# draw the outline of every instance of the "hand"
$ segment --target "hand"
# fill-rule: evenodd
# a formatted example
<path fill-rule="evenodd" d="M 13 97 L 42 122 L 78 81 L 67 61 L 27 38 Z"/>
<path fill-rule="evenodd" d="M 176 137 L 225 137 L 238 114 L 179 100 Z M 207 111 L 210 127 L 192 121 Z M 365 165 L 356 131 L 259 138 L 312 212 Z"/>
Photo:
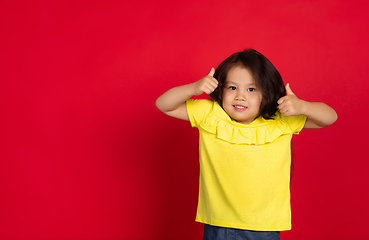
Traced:
<path fill-rule="evenodd" d="M 208 75 L 204 76 L 204 77 L 197 81 L 192 84 L 193 88 L 193 95 L 200 95 L 205 92 L 206 94 L 210 94 L 217 88 L 218 84 L 218 82 L 213 76 L 215 72 L 215 70 L 216 69 L 212 68 Z"/>
<path fill-rule="evenodd" d="M 278 100 L 279 108 L 281 113 L 286 117 L 291 116 L 304 115 L 305 108 L 304 105 L 304 101 L 299 99 L 292 91 L 290 87 L 288 82 L 286 86 L 285 85 L 286 91 L 286 96 L 283 97 Z"/>

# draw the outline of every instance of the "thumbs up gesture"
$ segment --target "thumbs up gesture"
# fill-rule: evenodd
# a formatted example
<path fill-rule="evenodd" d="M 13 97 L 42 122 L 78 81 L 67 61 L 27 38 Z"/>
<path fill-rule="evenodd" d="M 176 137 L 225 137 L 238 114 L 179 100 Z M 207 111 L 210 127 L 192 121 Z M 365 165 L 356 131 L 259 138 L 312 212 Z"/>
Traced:
<path fill-rule="evenodd" d="M 210 94 L 217 88 L 218 84 L 218 82 L 213 76 L 215 72 L 215 70 L 216 69 L 212 68 L 209 73 L 209 74 L 197 81 L 192 84 L 193 90 L 193 95 L 200 95 L 205 92 L 206 94 Z"/>
<path fill-rule="evenodd" d="M 279 108 L 281 113 L 286 117 L 291 116 L 303 115 L 305 110 L 304 103 L 304 101 L 299 99 L 293 92 L 290 87 L 288 82 L 285 87 L 286 89 L 286 96 L 283 97 L 279 99 L 277 103 L 279 104 L 278 108 Z"/>

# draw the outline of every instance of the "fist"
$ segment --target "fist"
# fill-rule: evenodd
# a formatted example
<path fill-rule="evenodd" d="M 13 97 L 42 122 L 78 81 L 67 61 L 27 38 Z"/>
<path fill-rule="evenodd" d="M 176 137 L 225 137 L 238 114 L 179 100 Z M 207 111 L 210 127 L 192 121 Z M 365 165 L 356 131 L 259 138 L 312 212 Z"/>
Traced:
<path fill-rule="evenodd" d="M 303 115 L 304 111 L 304 101 L 299 99 L 292 91 L 289 85 L 289 83 L 285 86 L 286 92 L 286 96 L 283 97 L 279 99 L 277 103 L 279 104 L 278 108 L 279 108 L 281 113 L 286 117 L 291 116 Z"/>
<path fill-rule="evenodd" d="M 193 95 L 200 95 L 205 92 L 206 94 L 210 94 L 217 88 L 218 84 L 218 82 L 213 76 L 215 72 L 215 70 L 216 69 L 212 68 L 208 75 L 205 76 L 199 80 L 193 83 Z"/>

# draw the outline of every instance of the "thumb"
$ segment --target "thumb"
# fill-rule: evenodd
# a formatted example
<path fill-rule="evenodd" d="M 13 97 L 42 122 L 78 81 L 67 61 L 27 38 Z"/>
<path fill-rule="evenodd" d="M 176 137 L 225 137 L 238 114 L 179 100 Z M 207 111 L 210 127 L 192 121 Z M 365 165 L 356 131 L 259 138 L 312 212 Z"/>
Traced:
<path fill-rule="evenodd" d="M 285 87 L 286 91 L 286 95 L 294 95 L 294 94 L 291 89 L 289 85 L 289 83 L 287 83 Z"/>
<path fill-rule="evenodd" d="M 215 69 L 212 67 L 208 75 L 212 77 L 213 77 L 214 73 L 215 73 Z"/>

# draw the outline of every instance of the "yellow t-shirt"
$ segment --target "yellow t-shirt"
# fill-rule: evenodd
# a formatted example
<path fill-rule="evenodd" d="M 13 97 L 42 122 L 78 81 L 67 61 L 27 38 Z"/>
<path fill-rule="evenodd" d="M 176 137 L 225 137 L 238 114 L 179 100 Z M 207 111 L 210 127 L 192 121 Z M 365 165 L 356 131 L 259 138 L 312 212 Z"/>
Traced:
<path fill-rule="evenodd" d="M 257 118 L 250 124 L 242 124 L 232 120 L 216 101 L 209 100 L 190 100 L 186 102 L 188 115 L 192 126 L 199 129 L 200 172 L 199 195 L 196 221 L 212 225 L 235 228 L 262 231 L 281 231 L 291 229 L 290 192 L 290 164 L 291 160 L 290 145 L 292 134 L 298 134 L 305 124 L 306 116 L 298 116 L 284 117 L 279 111 L 274 119 L 266 120 L 261 117 Z"/>

